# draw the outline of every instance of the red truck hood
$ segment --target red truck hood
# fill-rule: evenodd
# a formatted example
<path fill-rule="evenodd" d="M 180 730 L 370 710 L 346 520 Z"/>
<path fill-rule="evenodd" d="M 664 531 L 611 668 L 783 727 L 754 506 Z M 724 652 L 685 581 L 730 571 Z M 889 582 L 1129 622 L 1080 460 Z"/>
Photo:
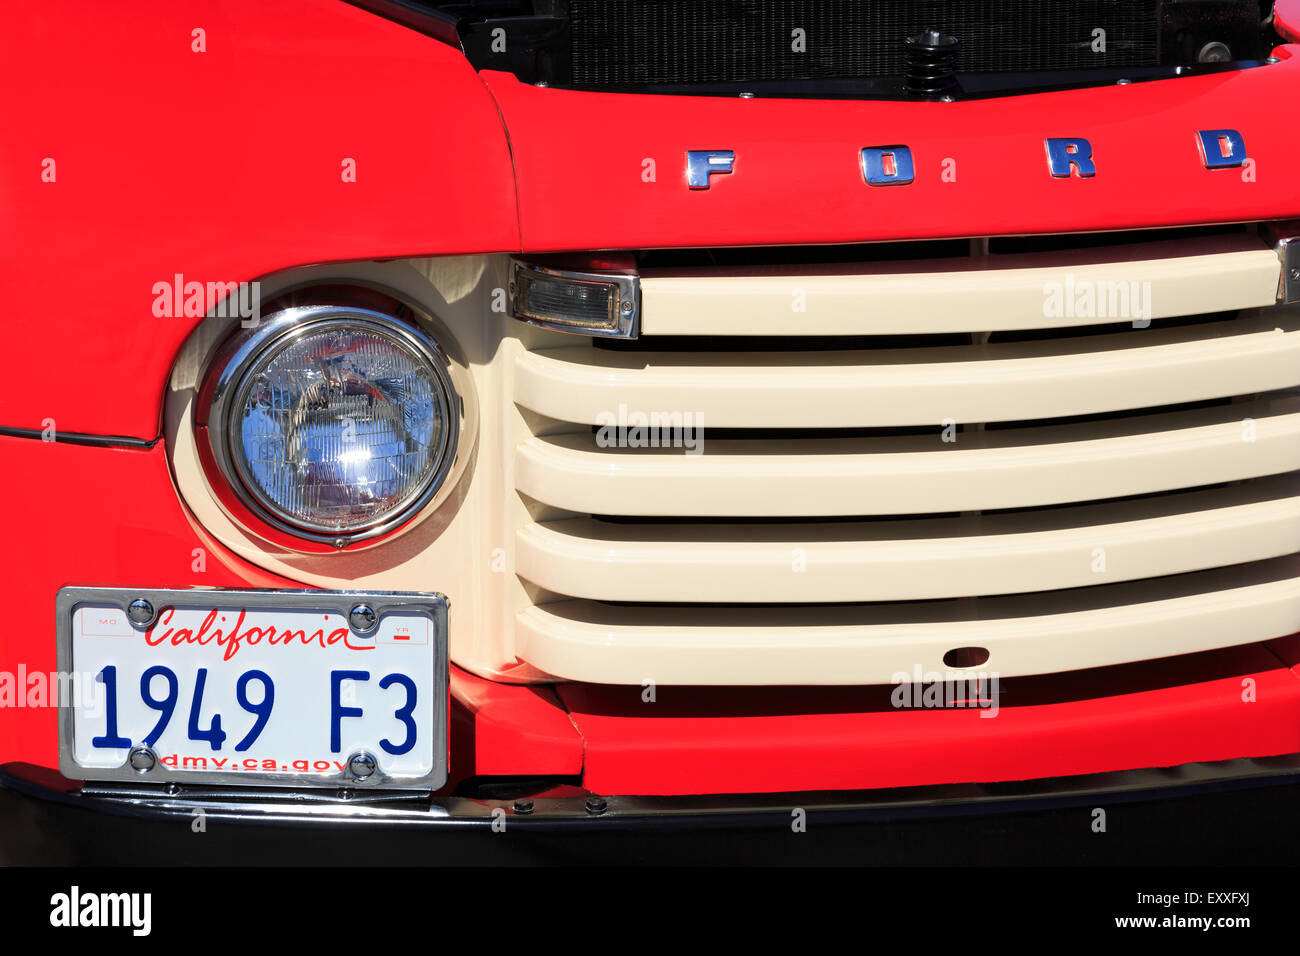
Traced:
<path fill-rule="evenodd" d="M 1300 216 L 1300 177 L 1294 176 L 1300 129 L 1280 116 L 1281 105 L 1300 94 L 1300 61 L 1283 46 L 1279 62 L 1239 71 L 1075 90 L 946 103 L 633 95 L 532 87 L 503 72 L 480 72 L 500 109 L 513 150 L 523 247 L 530 251 L 607 248 L 820 243 L 1124 229 Z M 911 148 L 916 178 L 908 186 L 867 187 L 857 164 L 861 147 L 903 144 Z M 1092 145 L 1096 176 L 1053 178 L 1048 172 L 1043 141 L 1049 137 L 1084 137 Z M 1243 168 L 1207 169 L 1199 152 L 1197 130 L 1236 129 L 1244 138 L 1250 162 Z M 734 173 L 714 177 L 709 189 L 689 189 L 684 178 L 686 150 L 734 150 Z"/>

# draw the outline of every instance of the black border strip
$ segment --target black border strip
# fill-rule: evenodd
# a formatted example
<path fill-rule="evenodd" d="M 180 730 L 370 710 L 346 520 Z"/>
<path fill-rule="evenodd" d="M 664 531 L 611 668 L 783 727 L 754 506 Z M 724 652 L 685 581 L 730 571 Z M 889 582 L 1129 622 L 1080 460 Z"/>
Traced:
<path fill-rule="evenodd" d="M 45 430 L 0 426 L 0 436 L 40 440 L 40 441 L 98 447 L 117 447 L 139 449 L 152 449 L 158 442 L 160 438 L 144 439 L 128 436 L 109 436 L 72 432 L 61 432 L 55 429 L 52 440 L 44 437 Z"/>
<path fill-rule="evenodd" d="M 457 27 L 457 19 L 445 13 L 419 6 L 409 0 L 343 0 L 351 5 L 431 37 L 461 50 L 461 44 Z"/>
<path fill-rule="evenodd" d="M 1229 62 L 1137 67 L 1109 67 L 1014 72 L 955 73 L 959 86 L 944 96 L 944 100 L 969 101 L 1111 86 L 1243 71 L 1272 64 L 1269 60 L 1242 60 Z M 922 102 L 928 99 L 907 93 L 902 75 L 871 77 L 839 77 L 742 81 L 715 81 L 690 84 L 676 83 L 603 84 L 581 85 L 553 83 L 553 87 L 591 92 L 712 97 L 736 97 L 744 93 L 758 98 L 781 99 L 817 99 L 907 102 Z"/>
<path fill-rule="evenodd" d="M 204 790 L 187 795 L 184 788 L 97 785 L 84 788 L 50 769 L 15 763 L 0 766 L 0 786 L 41 801 L 119 816 L 158 821 L 187 819 L 198 806 L 210 817 L 246 825 L 271 825 L 472 829 L 491 826 L 504 812 L 514 827 L 548 831 L 595 826 L 615 830 L 759 828 L 788 825 L 792 808 L 802 808 L 823 823 L 838 824 L 1016 813 L 1094 803 L 1131 803 L 1235 790 L 1300 783 L 1300 753 L 1274 757 L 1250 758 L 1001 783 L 941 785 L 868 791 L 661 797 L 613 796 L 598 801 L 595 813 L 590 797 L 536 798 L 527 813 L 519 813 L 510 801 L 434 796 L 416 808 L 404 800 L 373 814 L 333 791 L 335 808 L 317 806 L 317 812 L 308 812 L 292 792 L 238 788 L 219 794 Z"/>

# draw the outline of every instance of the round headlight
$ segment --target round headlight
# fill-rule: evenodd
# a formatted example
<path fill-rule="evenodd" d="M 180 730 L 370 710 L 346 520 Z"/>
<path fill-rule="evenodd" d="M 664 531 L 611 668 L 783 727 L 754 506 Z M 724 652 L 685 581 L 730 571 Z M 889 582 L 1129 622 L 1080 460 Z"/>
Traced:
<path fill-rule="evenodd" d="M 423 333 L 381 313 L 332 305 L 285 309 L 241 343 L 219 374 L 208 431 L 216 459 L 239 497 L 267 522 L 302 537 L 340 544 L 386 532 L 408 519 L 430 500 L 448 473 L 458 439 L 460 403 L 437 346 Z"/>

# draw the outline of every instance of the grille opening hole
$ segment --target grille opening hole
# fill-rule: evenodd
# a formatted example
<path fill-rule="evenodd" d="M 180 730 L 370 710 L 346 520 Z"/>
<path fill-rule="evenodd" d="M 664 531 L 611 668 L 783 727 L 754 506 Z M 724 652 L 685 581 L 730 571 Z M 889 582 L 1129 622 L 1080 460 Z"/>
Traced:
<path fill-rule="evenodd" d="M 1240 311 L 1220 311 L 1222 312 L 1193 314 L 1151 319 L 1145 328 L 1136 328 L 1131 321 L 1081 326 L 1063 326 L 1039 329 L 996 331 L 990 333 L 988 341 L 994 344 L 1016 342 L 1043 341 L 1136 333 L 1153 329 L 1170 329 L 1227 322 L 1240 317 Z"/>
<path fill-rule="evenodd" d="M 1176 239 L 1242 234 L 1251 231 L 1248 223 L 1160 229 L 1050 235 L 1032 235 L 990 238 L 990 252 L 994 254 L 1007 254 L 1092 248 Z"/>
<path fill-rule="evenodd" d="M 966 669 L 983 665 L 988 661 L 990 654 L 988 649 L 980 647 L 958 647 L 950 650 L 943 655 L 943 662 L 946 667 L 953 669 Z"/>
<path fill-rule="evenodd" d="M 931 333 L 907 335 L 845 336 L 722 336 L 648 335 L 635 339 L 596 338 L 592 340 L 592 348 L 618 352 L 727 353 L 744 352 L 865 351 L 969 346 L 974 343 L 970 332 L 954 333 Z"/>
<path fill-rule="evenodd" d="M 849 264 L 968 257 L 971 253 L 968 239 L 950 239 L 820 245 L 748 247 L 719 247 L 640 250 L 636 253 L 639 269 L 665 269 L 733 267 L 785 267 L 807 265 Z"/>

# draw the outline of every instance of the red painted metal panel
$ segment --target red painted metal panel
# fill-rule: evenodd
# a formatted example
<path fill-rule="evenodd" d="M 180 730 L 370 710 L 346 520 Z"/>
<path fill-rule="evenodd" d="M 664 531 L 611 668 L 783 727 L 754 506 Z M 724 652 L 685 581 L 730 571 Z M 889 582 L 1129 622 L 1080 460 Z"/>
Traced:
<path fill-rule="evenodd" d="M 172 485 L 162 444 L 141 450 L 84 446 L 0 436 L 0 499 L 19 504 L 33 533 L 9 541 L 0 553 L 0 570 L 11 600 L 22 606 L 23 622 L 0 629 L 0 672 L 16 677 L 55 671 L 55 597 L 59 588 L 70 585 L 175 587 L 303 587 L 246 563 L 210 538 L 183 508 Z M 474 774 L 572 776 L 582 772 L 582 741 L 551 688 L 497 684 L 452 668 L 452 775 L 449 784 Z M 46 705 L 27 708 L 25 694 L 21 706 L 0 708 L 0 763 L 19 761 L 57 767 L 56 710 Z"/>
<path fill-rule="evenodd" d="M 1300 0 L 1276 0 L 1274 5 L 1273 20 L 1274 26 L 1279 35 L 1290 41 L 1300 41 Z"/>
<path fill-rule="evenodd" d="M 1121 229 L 1288 217 L 1300 214 L 1300 179 L 1293 174 L 1293 158 L 1300 147 L 1300 126 L 1279 121 L 1279 104 L 1300 95 L 1300 60 L 1291 58 L 1274 65 L 1229 73 L 1042 94 L 948 103 L 918 103 L 631 95 L 571 91 L 520 84 L 510 73 L 481 73 L 503 111 L 515 157 L 522 237 L 528 250 L 816 243 Z M 906 186 L 867 187 L 858 168 L 861 147 L 899 144 L 911 147 L 916 167 L 915 182 Z M 1196 130 L 1226 128 L 1242 132 L 1255 169 L 1244 179 L 1240 169 L 1206 171 L 1198 152 Z M 1094 178 L 1053 179 L 1047 172 L 1045 137 L 1089 138 L 1098 170 Z M 732 149 L 736 154 L 733 173 L 714 176 L 708 190 L 690 190 L 683 181 L 687 149 Z M 654 182 L 645 181 L 646 160 L 654 160 Z"/>
<path fill-rule="evenodd" d="M 869 789 L 960 782 L 989 782 L 1080 774 L 1300 751 L 1300 679 L 1261 644 L 1121 667 L 1001 682 L 1001 703 L 994 717 L 982 709 L 896 709 L 890 703 L 892 688 L 820 689 L 657 688 L 655 703 L 643 702 L 641 689 L 562 684 L 559 690 L 586 742 L 584 785 L 599 793 L 648 795 Z"/>
<path fill-rule="evenodd" d="M 238 4 L 204 2 L 148 4 L 147 12 L 86 0 L 73 0 L 54 11 L 42 4 L 9 5 L 0 35 L 0 82 L 8 91 L 0 172 L 0 287 L 3 293 L 7 389 L 0 403 L 0 425 L 37 428 L 49 417 L 62 431 L 156 437 L 166 376 L 196 318 L 155 316 L 155 283 L 248 281 L 288 266 L 354 258 L 509 250 L 519 246 L 509 150 L 495 105 L 463 55 L 445 44 L 344 3 L 285 0 Z M 343 163 L 355 159 L 355 182 L 345 181 Z"/>
<path fill-rule="evenodd" d="M 582 739 L 552 687 L 511 685 L 488 681 L 453 666 L 451 671 L 452 713 L 452 777 L 491 775 L 516 776 L 577 776 L 582 772 L 583 754 Z"/>
<path fill-rule="evenodd" d="M 22 607 L 22 621 L 0 628 L 0 671 L 13 675 L 49 674 L 56 670 L 55 599 L 58 589 L 68 585 L 175 587 L 302 587 L 247 564 L 196 529 L 173 489 L 162 444 L 146 450 L 92 447 L 0 436 L 0 497 L 25 523 L 26 534 L 7 538 L 0 559 L 0 570 L 11 602 Z M 49 706 L 27 707 L 25 694 L 20 706 L 0 708 L 0 762 L 23 761 L 50 767 L 57 766 L 56 708 Z"/>
<path fill-rule="evenodd" d="M 9 10 L 0 43 L 0 75 L 12 91 L 0 164 L 0 259 L 9 375 L 0 425 L 154 438 L 165 377 L 196 317 L 154 315 L 157 282 L 243 282 L 292 265 L 345 258 L 496 251 L 827 242 L 1112 229 L 1300 216 L 1300 182 L 1291 169 L 1300 134 L 1277 110 L 1300 91 L 1300 59 L 1232 74 L 953 104 L 624 96 L 531 88 L 503 74 L 486 74 L 493 96 L 454 49 L 348 5 L 304 0 L 156 5 L 146 17 L 80 0 L 51 17 L 37 4 Z M 842 789 L 1013 779 L 1300 751 L 1300 657 L 1275 642 L 1285 666 L 1262 645 L 1099 672 L 1009 682 L 997 718 L 975 710 L 895 710 L 885 690 L 660 688 L 655 704 L 641 702 L 641 688 L 508 688 L 455 671 L 456 731 L 472 748 L 458 773 L 576 775 L 599 792 L 644 794 Z M 172 488 L 163 451 L 92 448 L 0 436 L 1 489 L 32 529 L 3 550 L 4 578 L 30 623 L 0 631 L 0 671 L 26 674 L 54 669 L 53 598 L 61 585 L 286 586 L 226 552 L 191 521 Z M 0 710 L 0 760 L 55 765 L 55 710 L 49 706 Z M 907 187 L 865 187 L 856 162 L 862 145 L 910 145 L 918 177 Z M 1052 135 L 1090 138 L 1099 172 L 1093 179 L 1048 177 L 1041 140 Z M 1196 129 L 1238 128 L 1255 163 L 1251 170 L 1204 170 L 1195 144 Z M 736 170 L 700 192 L 684 188 L 685 149 L 735 148 Z M 1300 36 L 1298 0 L 1282 0 L 1276 21 L 1286 37 Z M 510 152 L 496 105 L 501 106 L 518 162 L 518 211 Z M 356 182 L 344 179 L 343 160 L 356 160 Z"/>

